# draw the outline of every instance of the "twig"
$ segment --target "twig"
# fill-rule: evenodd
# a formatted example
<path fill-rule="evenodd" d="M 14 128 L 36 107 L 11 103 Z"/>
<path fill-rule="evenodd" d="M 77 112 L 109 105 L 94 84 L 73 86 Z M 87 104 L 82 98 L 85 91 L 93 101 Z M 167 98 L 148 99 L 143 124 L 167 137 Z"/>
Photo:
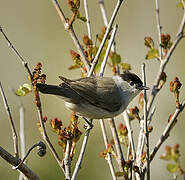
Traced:
<path fill-rule="evenodd" d="M 103 20 L 105 26 L 109 25 L 108 24 L 108 20 L 106 11 L 104 3 L 104 0 L 98 0 L 98 1 L 100 8 Z"/>
<path fill-rule="evenodd" d="M 111 130 L 115 145 L 117 153 L 117 157 L 118 155 L 117 159 L 119 166 L 120 170 L 123 172 L 124 178 L 126 175 L 124 169 L 125 160 L 123 154 L 121 147 L 121 146 L 118 135 L 116 127 L 114 120 L 115 119 L 108 119 L 108 120 Z"/>
<path fill-rule="evenodd" d="M 166 66 L 177 45 L 178 45 L 180 41 L 184 36 L 183 34 L 184 34 L 185 18 L 185 10 L 184 13 L 181 23 L 179 27 L 179 29 L 177 33 L 176 38 L 173 43 L 168 52 L 164 60 L 161 61 L 159 70 L 154 84 L 152 88 L 152 90 L 149 101 L 147 107 L 147 111 L 150 112 L 152 106 L 155 98 L 158 92 L 159 92 L 158 87 L 158 86 L 160 82 L 160 77 L 162 73 L 163 73 Z"/>
<path fill-rule="evenodd" d="M 116 180 L 117 179 L 115 175 L 115 172 L 114 167 L 112 162 L 112 158 L 109 152 L 108 151 L 106 159 L 110 169 L 113 180 Z M 101 127 L 102 133 L 104 140 L 105 148 L 108 148 L 108 140 L 106 131 L 104 123 L 104 120 L 102 119 L 98 120 L 100 121 L 100 125 Z"/>
<path fill-rule="evenodd" d="M 38 111 L 39 121 L 41 126 L 42 136 L 44 140 L 48 146 L 53 155 L 61 169 L 63 170 L 63 171 L 65 175 L 65 170 L 64 170 L 62 162 L 59 157 L 57 153 L 50 140 L 45 127 L 43 119 L 41 104 L 39 105 L 41 106 L 37 106 L 37 113 Z M 38 100 L 40 103 L 40 97 L 38 96 L 39 99 Z"/>
<path fill-rule="evenodd" d="M 156 106 L 155 105 L 152 109 L 151 113 L 148 119 L 148 126 L 149 126 L 152 120 L 154 114 L 156 110 Z"/>
<path fill-rule="evenodd" d="M 12 50 L 21 62 L 22 64 L 26 69 L 30 77 L 32 78 L 32 74 L 29 68 L 27 63 L 24 59 L 20 54 L 18 51 L 11 42 L 8 37 L 5 33 L 1 26 L 0 27 L 0 31 L 3 35 L 5 39 L 8 43 L 8 45 Z"/>
<path fill-rule="evenodd" d="M 92 63 L 92 65 L 88 74 L 88 76 L 91 76 L 95 68 L 99 58 L 101 52 L 103 48 L 107 38 L 112 28 L 113 23 L 120 7 L 123 1 L 124 0 L 118 0 L 115 8 L 111 18 L 107 27 L 106 30 L 105 34 L 102 41 L 101 42 L 101 43 L 95 57 Z"/>
<path fill-rule="evenodd" d="M 46 145 L 41 141 L 39 141 L 39 142 L 35 144 L 31 147 L 23 158 L 21 162 L 17 165 L 12 168 L 13 169 L 19 169 L 20 166 L 24 163 L 28 156 L 35 147 L 40 147 L 38 149 L 38 153 L 37 154 L 41 157 L 45 155 L 46 153 Z"/>
<path fill-rule="evenodd" d="M 150 159 L 149 144 L 149 138 L 148 125 L 147 121 L 148 121 L 147 103 L 147 97 L 146 90 L 144 90 L 144 129 L 145 133 L 146 145 L 146 154 L 147 170 L 146 168 L 147 172 L 147 180 L 150 180 Z M 143 63 L 141 67 L 142 71 L 142 73 L 143 85 L 146 86 L 146 79 L 145 68 L 145 64 Z"/>
<path fill-rule="evenodd" d="M 138 166 L 139 168 L 140 166 L 141 160 L 141 156 L 143 152 L 144 142 L 144 135 L 145 137 L 144 130 L 144 119 L 141 119 L 140 122 L 140 129 L 138 137 L 138 142 L 136 154 L 137 159 L 136 157 L 136 163 Z"/>
<path fill-rule="evenodd" d="M 13 156 L 0 146 L 0 156 L 10 164 L 13 166 L 16 166 L 22 161 L 20 160 L 17 158 L 16 158 Z M 26 179 L 27 177 L 30 180 L 40 180 L 38 176 L 30 169 L 24 164 L 23 164 L 17 169 L 21 172 L 22 172 Z"/>
<path fill-rule="evenodd" d="M 71 178 L 71 160 L 70 156 L 72 144 L 72 140 L 67 140 L 66 148 L 65 153 L 64 162 L 65 170 L 65 174 L 66 180 L 70 180 Z"/>
<path fill-rule="evenodd" d="M 106 50 L 106 51 L 103 61 L 101 65 L 101 67 L 100 71 L 99 76 L 102 77 L 104 73 L 105 67 L 107 63 L 108 56 L 110 52 L 110 50 L 112 46 L 117 30 L 118 26 L 116 24 L 113 28 L 113 33 L 112 31 L 111 37 L 109 41 L 108 46 Z M 112 159 L 110 154 L 108 152 L 107 157 L 107 159 L 106 159 L 110 169 L 113 179 L 116 180 L 116 178 L 113 165 L 112 163 Z M 105 147 L 107 148 L 108 146 L 108 141 L 106 132 L 104 124 L 104 120 L 102 119 L 101 118 L 100 123 L 101 127 L 103 136 L 104 138 Z"/>
<path fill-rule="evenodd" d="M 79 156 L 77 161 L 75 167 L 71 180 L 76 180 L 78 173 L 81 167 L 82 162 L 86 148 L 90 132 L 92 127 L 88 124 L 87 125 L 87 129 L 85 133 L 85 134 L 81 148 Z M 92 124 L 92 119 L 90 121 Z"/>
<path fill-rule="evenodd" d="M 185 104 L 185 99 L 180 106 L 180 107 L 178 110 L 177 108 L 175 112 L 170 120 L 170 121 L 167 125 L 158 141 L 157 142 L 154 148 L 150 154 L 150 164 L 153 159 L 155 155 L 161 146 L 169 136 L 171 131 L 173 128 L 175 124 L 175 122 L 180 113 L 184 110 Z M 144 171 L 146 170 L 146 162 L 143 167 Z"/>
<path fill-rule="evenodd" d="M 24 125 L 24 108 L 21 102 L 21 106 L 19 110 L 20 118 L 20 141 L 21 155 L 21 159 L 22 159 L 24 158 L 26 153 L 25 146 L 25 140 Z M 23 176 L 22 173 L 20 173 L 19 178 L 19 180 L 23 180 Z"/>
<path fill-rule="evenodd" d="M 118 24 L 114 25 L 110 40 L 109 41 L 108 46 L 106 50 L 106 52 L 104 56 L 103 62 L 102 62 L 100 71 L 99 75 L 100 77 L 103 76 L 105 68 L 105 67 L 107 63 L 108 56 L 110 52 L 110 50 L 114 41 L 115 36 L 117 31 L 118 25 L 116 25 Z"/>
<path fill-rule="evenodd" d="M 103 20 L 105 26 L 109 25 L 108 24 L 108 20 L 106 11 L 105 7 L 104 0 L 98 0 L 98 1 L 100 8 Z M 112 45 L 111 50 L 112 52 L 116 52 L 116 42 L 114 41 Z M 120 69 L 118 64 L 117 67 L 117 73 L 120 74 Z"/>
<path fill-rule="evenodd" d="M 37 108 L 38 113 L 41 126 L 43 134 L 43 138 L 46 142 L 52 153 L 62 170 L 64 171 L 62 163 L 57 153 L 49 139 L 49 138 L 47 134 L 43 120 L 40 98 L 38 93 L 37 92 L 38 96 L 38 100 L 40 103 L 40 107 Z M 19 53 L 17 50 L 12 44 L 8 37 L 3 30 L 1 26 L 0 28 L 0 33 L 1 31 L 3 35 L 7 41 L 13 51 L 16 55 L 21 61 L 23 65 L 26 69 L 30 77 L 32 78 L 32 74 L 29 68 L 27 63 L 24 59 Z"/>
<path fill-rule="evenodd" d="M 129 118 L 126 109 L 123 113 L 124 120 L 128 131 L 129 145 L 130 143 L 132 154 L 133 160 L 134 162 L 136 157 L 135 144 L 134 146 L 133 132 Z"/>
<path fill-rule="evenodd" d="M 90 22 L 88 11 L 88 5 L 87 0 L 84 0 L 84 8 L 87 22 L 86 20 L 86 22 L 88 34 L 89 39 L 93 40 L 92 39 L 92 35 L 91 31 Z"/>
<path fill-rule="evenodd" d="M 87 70 L 88 73 L 90 69 L 90 66 L 88 60 L 85 55 L 84 51 L 75 33 L 72 25 L 68 25 L 70 24 L 68 23 L 62 9 L 57 0 L 51 0 L 54 6 L 55 7 L 58 14 L 60 18 L 63 23 L 65 30 L 67 30 L 69 33 L 72 39 L 73 40 L 76 47 L 82 58 L 82 60 Z"/>
<path fill-rule="evenodd" d="M 158 43 L 159 49 L 159 54 L 160 60 L 162 60 L 162 56 L 163 56 L 162 52 L 161 41 L 161 33 L 162 27 L 160 23 L 159 7 L 159 1 L 157 0 L 155 0 L 156 8 L 156 20 L 157 24 L 158 36 L 158 41 L 159 45 Z"/>
<path fill-rule="evenodd" d="M 18 158 L 19 158 L 18 142 L 18 137 L 16 129 L 13 118 L 12 117 L 10 108 L 8 104 L 8 102 L 5 95 L 1 82 L 0 83 L 0 90 L 4 104 L 4 106 L 8 115 L 10 122 L 10 124 L 12 132 L 12 136 L 13 140 L 14 148 L 15 157 Z"/>

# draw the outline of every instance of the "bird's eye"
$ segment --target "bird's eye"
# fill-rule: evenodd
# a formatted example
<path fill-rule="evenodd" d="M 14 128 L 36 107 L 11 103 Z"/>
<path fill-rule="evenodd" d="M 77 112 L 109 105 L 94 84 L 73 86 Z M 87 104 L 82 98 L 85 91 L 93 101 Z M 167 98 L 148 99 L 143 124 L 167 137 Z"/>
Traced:
<path fill-rule="evenodd" d="M 129 84 L 132 86 L 134 85 L 134 82 L 132 81 L 131 80 Z"/>

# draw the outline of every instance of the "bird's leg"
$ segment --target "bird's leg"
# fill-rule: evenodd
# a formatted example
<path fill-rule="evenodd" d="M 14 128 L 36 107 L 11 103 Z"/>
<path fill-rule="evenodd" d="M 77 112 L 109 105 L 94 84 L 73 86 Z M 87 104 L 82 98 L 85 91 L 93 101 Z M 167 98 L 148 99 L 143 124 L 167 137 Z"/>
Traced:
<path fill-rule="evenodd" d="M 84 127 L 86 130 L 91 129 L 93 128 L 92 119 L 89 120 L 84 117 L 83 118 L 87 124 L 84 125 Z"/>

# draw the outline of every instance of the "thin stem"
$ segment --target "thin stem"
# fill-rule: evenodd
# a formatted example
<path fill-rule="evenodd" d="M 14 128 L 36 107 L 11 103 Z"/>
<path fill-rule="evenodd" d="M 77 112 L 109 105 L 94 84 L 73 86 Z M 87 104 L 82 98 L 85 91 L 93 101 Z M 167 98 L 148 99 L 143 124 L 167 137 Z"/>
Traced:
<path fill-rule="evenodd" d="M 128 115 L 127 111 L 125 110 L 123 113 L 124 120 L 128 131 L 129 145 L 130 143 L 132 154 L 133 160 L 134 162 L 136 157 L 135 144 L 134 146 L 133 132 L 130 121 Z M 128 150 L 129 152 L 129 147 Z"/>
<path fill-rule="evenodd" d="M 108 24 L 108 20 L 106 11 L 105 7 L 104 0 L 98 0 L 99 5 L 101 12 L 104 24 L 106 27 Z"/>
<path fill-rule="evenodd" d="M 145 131 L 146 147 L 146 154 L 147 170 L 146 168 L 147 172 L 147 180 L 150 180 L 150 159 L 149 144 L 149 138 L 148 125 L 147 121 L 148 121 L 147 104 L 147 97 L 146 90 L 144 90 L 144 127 Z M 145 68 L 145 64 L 143 63 L 141 67 L 142 70 L 143 84 L 146 88 L 146 77 Z"/>
<path fill-rule="evenodd" d="M 143 152 L 144 142 L 144 135 L 145 137 L 144 132 L 144 121 L 142 118 L 140 121 L 140 129 L 138 137 L 138 142 L 136 156 L 137 157 L 136 162 L 138 166 L 139 168 L 140 166 L 141 160 L 141 156 Z"/>
<path fill-rule="evenodd" d="M 13 156 L 8 152 L 0 146 L 0 156 L 10 164 L 13 166 L 16 166 L 22 161 L 17 158 Z M 30 180 L 40 180 L 38 176 L 30 169 L 24 164 L 22 164 L 18 169 L 19 171 L 23 173 L 24 177 L 29 179 Z"/>
<path fill-rule="evenodd" d="M 8 44 L 8 45 L 12 50 L 21 62 L 22 64 L 26 69 L 30 77 L 32 78 L 32 74 L 29 68 L 27 63 L 24 59 L 20 54 L 13 44 L 11 42 L 1 26 L 0 27 L 0 31 L 3 35 Z"/>
<path fill-rule="evenodd" d="M 24 158 L 26 153 L 25 144 L 25 139 L 24 124 L 24 108 L 22 104 L 21 105 L 21 106 L 19 110 L 20 118 L 20 141 L 21 155 L 21 159 L 22 159 Z M 19 178 L 19 180 L 23 180 L 24 179 L 22 173 L 20 173 Z"/>
<path fill-rule="evenodd" d="M 107 153 L 107 155 L 106 159 L 109 166 L 110 170 L 113 180 L 116 180 L 117 179 L 115 175 L 115 172 L 114 167 L 112 162 L 112 158 L 110 153 Z M 98 120 L 100 121 L 100 124 L 101 128 L 104 141 L 105 147 L 106 148 L 108 148 L 108 142 L 107 133 L 105 127 L 104 120 L 102 119 Z"/>
<path fill-rule="evenodd" d="M 23 158 L 24 157 L 26 152 L 25 145 L 25 139 L 24 124 L 24 108 L 22 105 L 19 110 L 20 114 L 20 139 L 21 153 L 21 158 Z"/>
<path fill-rule="evenodd" d="M 104 72 L 106 64 L 107 64 L 108 54 L 109 56 L 110 50 L 111 48 L 116 34 L 118 26 L 116 24 L 113 28 L 113 33 L 112 31 L 111 37 L 109 41 L 108 45 L 103 61 L 101 65 L 101 67 L 99 75 L 101 77 L 103 77 Z M 112 159 L 110 154 L 108 152 L 107 157 L 106 159 L 110 169 L 111 173 L 113 179 L 116 180 L 116 178 L 113 165 L 112 163 Z M 106 132 L 104 124 L 104 120 L 102 119 L 101 118 L 100 123 L 101 127 L 103 136 L 104 138 L 105 147 L 107 148 L 108 146 L 108 141 Z"/>
<path fill-rule="evenodd" d="M 41 106 L 36 110 L 38 110 L 39 118 L 43 134 L 43 137 L 50 149 L 52 153 L 57 161 L 59 165 L 62 169 L 64 172 L 63 167 L 61 161 L 52 144 L 50 141 L 46 131 L 44 123 L 42 117 L 42 111 Z M 27 63 L 21 55 L 20 55 L 15 47 L 11 42 L 8 37 L 3 30 L 1 26 L 0 29 L 0 31 L 3 35 L 7 41 L 13 51 L 14 53 L 15 51 L 16 56 L 21 60 L 22 64 L 26 69 L 30 77 L 32 78 L 32 74 L 29 68 Z M 40 101 L 39 94 L 37 93 L 38 95 L 38 99 L 40 103 Z"/>
<path fill-rule="evenodd" d="M 151 113 L 148 119 L 148 126 L 149 126 L 152 120 L 154 114 L 156 110 L 156 106 L 155 105 L 152 109 Z"/>
<path fill-rule="evenodd" d="M 163 57 L 162 53 L 161 40 L 161 33 L 162 27 L 160 23 L 160 19 L 159 8 L 159 1 L 157 0 L 155 0 L 156 8 L 156 20 L 157 24 L 158 36 L 158 41 L 159 45 L 158 43 L 159 51 L 159 55 L 161 61 L 162 59 L 162 55 Z"/>
<path fill-rule="evenodd" d="M 121 146 L 118 135 L 116 127 L 114 120 L 115 119 L 108 119 L 108 120 L 111 130 L 115 145 L 117 153 L 117 157 L 118 155 L 117 159 L 119 166 L 120 169 L 123 173 L 125 178 L 126 175 L 123 166 L 124 168 L 125 161 L 121 147 Z"/>
<path fill-rule="evenodd" d="M 95 68 L 97 63 L 100 56 L 100 54 L 103 48 L 109 34 L 112 28 L 113 23 L 115 19 L 119 9 L 123 1 L 124 0 L 118 0 L 115 8 L 111 18 L 107 27 L 106 30 L 105 34 L 102 41 L 101 42 L 101 43 L 95 57 L 92 63 L 91 69 L 90 70 L 88 74 L 88 77 L 91 76 Z"/>
<path fill-rule="evenodd" d="M 15 157 L 18 158 L 19 158 L 18 142 L 18 137 L 15 125 L 11 112 L 10 108 L 8 104 L 8 102 L 3 89 L 1 82 L 0 83 L 0 90 L 4 104 L 4 106 L 8 115 L 10 122 L 10 124 L 12 132 L 12 136 L 13 140 L 14 148 Z"/>
<path fill-rule="evenodd" d="M 48 146 L 57 162 L 61 169 L 63 170 L 63 171 L 65 175 L 65 169 L 64 171 L 63 165 L 56 151 L 51 142 L 47 133 L 43 119 L 41 104 L 39 105 L 41 106 L 37 106 L 37 110 L 39 118 L 39 121 L 41 126 L 42 132 L 42 136 Z M 38 100 L 40 103 L 40 98 L 38 95 Z"/>
<path fill-rule="evenodd" d="M 171 131 L 173 128 L 175 124 L 175 122 L 180 113 L 184 110 L 185 106 L 185 99 L 180 106 L 180 107 L 178 110 L 177 108 L 175 112 L 170 120 L 170 121 L 167 125 L 158 141 L 157 142 L 154 148 L 150 154 L 150 164 L 151 162 L 159 149 L 161 146 L 169 136 Z M 142 169 L 146 170 L 146 162 L 143 167 L 145 167 Z"/>
<path fill-rule="evenodd" d="M 63 23 L 65 30 L 67 30 L 69 33 L 78 51 L 79 52 L 83 62 L 88 72 L 89 72 L 90 68 L 89 62 L 86 56 L 85 55 L 84 51 L 76 35 L 72 25 L 69 25 L 67 21 L 63 11 L 57 0 L 51 0 L 60 18 Z"/>
<path fill-rule="evenodd" d="M 90 132 L 92 127 L 91 126 L 87 124 L 87 129 L 85 133 L 85 134 L 81 148 L 79 156 L 77 161 L 75 167 L 71 180 L 76 180 L 78 173 L 81 167 L 82 162 L 85 152 L 89 136 Z M 90 121 L 92 124 L 92 119 Z"/>
<path fill-rule="evenodd" d="M 101 12 L 104 24 L 106 27 L 108 24 L 108 20 L 106 11 L 105 7 L 104 0 L 98 0 L 99 5 Z M 114 41 L 112 46 L 111 49 L 112 52 L 116 52 L 116 42 Z M 117 66 L 117 70 L 118 76 L 120 73 L 120 69 L 118 64 Z"/>
<path fill-rule="evenodd" d="M 162 72 L 163 73 L 166 66 L 169 61 L 169 60 L 175 49 L 179 43 L 180 41 L 184 36 L 183 34 L 184 34 L 185 18 L 185 10 L 184 13 L 181 23 L 179 27 L 179 29 L 177 33 L 176 38 L 173 43 L 168 52 L 165 58 L 165 59 L 162 60 L 160 66 L 155 82 L 152 88 L 152 90 L 149 101 L 147 107 L 147 111 L 150 112 L 152 106 L 155 98 L 158 92 L 159 92 L 158 88 L 157 88 L 160 82 L 160 77 Z"/>
<path fill-rule="evenodd" d="M 13 167 L 13 169 L 19 169 L 20 166 L 24 163 L 28 156 L 34 148 L 39 146 L 39 147 L 43 144 L 44 144 L 43 142 L 39 141 L 39 142 L 33 145 L 28 151 L 25 155 L 22 160 L 18 165 Z M 45 145 L 43 146 L 47 147 Z"/>
<path fill-rule="evenodd" d="M 109 41 L 108 46 L 105 53 L 103 61 L 101 65 L 101 67 L 100 71 L 99 76 L 102 77 L 104 73 L 105 67 L 107 63 L 107 61 L 111 48 L 114 41 L 115 36 L 117 31 L 118 25 L 116 25 L 118 24 L 114 25 L 112 33 Z"/>
<path fill-rule="evenodd" d="M 66 148 L 64 160 L 65 172 L 65 174 L 66 180 L 70 180 L 71 178 L 71 160 L 70 156 L 72 145 L 72 140 L 67 140 Z"/>
<path fill-rule="evenodd" d="M 86 20 L 86 22 L 88 34 L 89 39 L 92 39 L 92 35 L 91 31 L 90 22 L 88 11 L 88 4 L 87 0 L 84 0 L 84 8 L 87 22 Z"/>

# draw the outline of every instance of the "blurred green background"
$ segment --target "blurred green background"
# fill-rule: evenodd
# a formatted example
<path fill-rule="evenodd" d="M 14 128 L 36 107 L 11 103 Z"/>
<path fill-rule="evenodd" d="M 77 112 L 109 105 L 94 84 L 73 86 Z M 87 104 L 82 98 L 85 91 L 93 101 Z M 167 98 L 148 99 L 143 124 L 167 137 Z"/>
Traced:
<path fill-rule="evenodd" d="M 70 49 L 76 49 L 69 35 L 65 30 L 51 2 L 44 0 L 34 0 L 30 1 L 20 0 L 16 1 L 8 0 L 0 0 L 0 23 L 11 40 L 16 47 L 29 64 L 31 70 L 39 60 L 43 65 L 43 72 L 47 74 L 47 83 L 56 84 L 60 83 L 58 76 L 61 75 L 73 79 L 81 76 L 79 70 L 71 71 L 67 71 L 72 62 L 69 52 Z M 119 12 L 116 21 L 119 26 L 116 38 L 117 46 L 117 52 L 121 55 L 123 62 L 132 64 L 132 71 L 141 76 L 141 70 L 140 66 L 144 61 L 146 64 L 147 82 L 150 87 L 153 83 L 160 63 L 155 60 L 149 61 L 145 61 L 145 55 L 147 51 L 143 40 L 145 36 L 152 36 L 157 43 L 157 32 L 155 14 L 155 2 L 146 0 L 134 1 L 133 0 L 124 2 Z M 167 66 L 166 70 L 168 78 L 163 90 L 158 95 L 155 102 L 157 109 L 152 122 L 154 129 L 151 135 L 151 149 L 152 149 L 166 125 L 168 117 L 175 109 L 174 99 L 173 94 L 169 92 L 169 82 L 176 76 L 178 76 L 183 85 L 181 89 L 180 101 L 185 97 L 185 80 L 184 76 L 185 64 L 185 41 L 182 41 L 176 49 Z M 4 88 L 16 125 L 17 130 L 19 130 L 19 101 L 11 91 L 12 88 L 16 89 L 25 82 L 28 82 L 26 73 L 20 62 L 14 54 L 8 47 L 4 38 L 0 34 L 0 80 Z M 99 157 L 99 152 L 104 150 L 104 145 L 99 122 L 95 121 L 88 144 L 86 153 L 78 179 L 83 180 L 87 179 L 91 180 L 98 179 L 111 179 L 110 171 L 105 160 Z M 166 144 L 172 145 L 176 143 L 180 143 L 181 159 L 182 168 L 185 168 L 185 142 L 184 144 L 185 111 L 178 117 L 178 123 L 170 135 L 170 137 L 162 147 L 152 163 L 151 174 L 153 179 L 165 180 L 166 179 L 172 179 L 172 175 L 167 172 L 165 167 L 166 163 L 158 158 L 162 153 Z M 42 180 L 57 179 L 55 180 L 64 179 L 63 175 L 52 155 L 48 150 L 47 155 L 42 158 L 38 157 L 35 151 L 30 155 L 28 165 Z M 183 10 L 176 7 L 178 1 L 174 0 L 172 1 L 164 0 L 160 2 L 160 15 L 164 33 L 168 33 L 174 38 L 181 20 L 183 14 Z M 42 139 L 36 125 L 38 118 L 34 104 L 32 94 L 22 98 L 25 109 L 25 129 L 26 147 L 27 149 L 36 142 Z M 48 118 L 59 117 L 67 126 L 70 116 L 70 112 L 64 108 L 64 104 L 61 100 L 53 96 L 41 95 L 44 113 Z M 9 124 L 7 115 L 3 105 L 2 99 L 0 97 L 0 145 L 8 151 L 13 153 L 13 146 Z M 89 1 L 89 11 L 93 36 L 93 40 L 95 40 L 96 34 L 100 32 L 103 23 L 98 3 L 98 1 Z M 0 174 L 1 180 L 9 179 L 14 180 L 18 178 L 18 173 L 11 170 L 10 165 L 0 158 Z M 78 20 L 74 24 L 75 30 L 81 42 L 83 34 L 87 34 L 86 28 L 86 24 Z M 57 136 L 52 132 L 48 121 L 47 126 L 48 133 L 58 152 L 61 154 L 61 150 L 57 145 Z M 105 3 L 109 19 L 117 1 L 106 0 Z M 139 126 L 137 121 L 133 122 L 134 135 L 137 138 Z M 61 1 L 62 7 L 68 17 L 70 14 L 65 1 Z M 123 121 L 122 116 L 116 118 L 116 124 Z M 79 150 L 82 140 L 77 144 L 77 155 Z M 81 6 L 82 15 L 84 16 L 83 3 L 82 1 Z M 84 132 L 82 127 L 84 122 L 81 119 L 81 130 Z M 111 75 L 111 71 L 106 71 L 106 75 Z M 138 98 L 135 99 L 130 106 L 136 103 Z"/>

